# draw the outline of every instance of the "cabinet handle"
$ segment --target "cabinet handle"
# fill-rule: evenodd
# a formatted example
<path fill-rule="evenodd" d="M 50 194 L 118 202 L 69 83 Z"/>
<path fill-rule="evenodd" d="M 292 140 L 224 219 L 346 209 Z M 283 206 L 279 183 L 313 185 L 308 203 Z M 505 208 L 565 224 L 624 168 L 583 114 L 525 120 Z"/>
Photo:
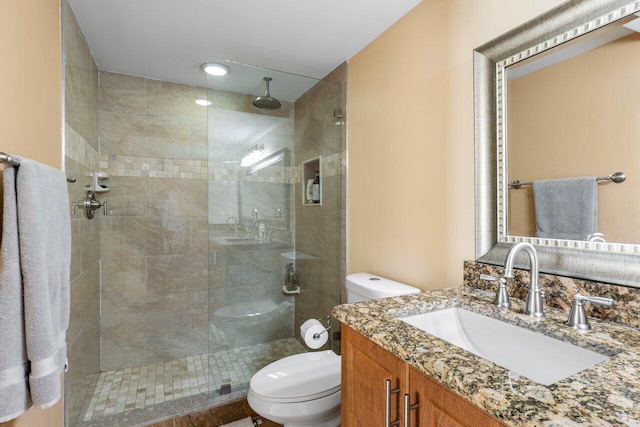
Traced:
<path fill-rule="evenodd" d="M 413 404 L 410 404 L 410 395 L 405 393 L 404 398 L 404 427 L 410 427 L 410 411 L 418 408 L 419 407 L 419 403 L 417 402 Z"/>
<path fill-rule="evenodd" d="M 400 420 L 391 421 L 391 394 L 399 394 L 400 388 L 391 389 L 391 380 L 386 380 L 386 391 L 385 395 L 386 399 L 385 404 L 385 427 L 391 427 L 396 426 L 400 424 Z"/>

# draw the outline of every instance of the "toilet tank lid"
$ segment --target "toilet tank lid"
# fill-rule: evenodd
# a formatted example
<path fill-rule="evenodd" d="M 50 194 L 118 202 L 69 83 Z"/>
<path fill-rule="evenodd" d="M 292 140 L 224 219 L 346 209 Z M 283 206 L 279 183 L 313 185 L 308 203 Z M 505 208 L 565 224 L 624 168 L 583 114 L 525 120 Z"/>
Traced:
<path fill-rule="evenodd" d="M 274 401 L 283 400 L 301 401 L 324 396 L 339 390 L 341 378 L 341 358 L 331 350 L 315 352 L 303 353 L 283 358 L 272 363 L 263 368 L 254 375 L 250 382 L 250 387 L 253 392 L 265 399 Z"/>
<path fill-rule="evenodd" d="M 361 295 L 374 299 L 390 297 L 408 294 L 419 293 L 420 289 L 398 282 L 369 273 L 362 272 L 349 275 L 346 278 L 346 283 L 347 289 L 355 292 Z"/>

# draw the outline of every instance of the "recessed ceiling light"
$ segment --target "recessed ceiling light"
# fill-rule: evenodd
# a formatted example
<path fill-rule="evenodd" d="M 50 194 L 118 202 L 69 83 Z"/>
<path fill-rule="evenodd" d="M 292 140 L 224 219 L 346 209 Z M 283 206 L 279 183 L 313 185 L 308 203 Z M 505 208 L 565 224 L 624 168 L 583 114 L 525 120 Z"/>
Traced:
<path fill-rule="evenodd" d="M 208 74 L 215 76 L 223 76 L 229 73 L 230 69 L 226 66 L 221 64 L 215 63 L 211 63 L 207 63 L 201 64 L 200 68 Z"/>
<path fill-rule="evenodd" d="M 206 99 L 199 99 L 195 100 L 195 102 L 197 105 L 204 106 L 209 106 L 212 104 L 211 101 L 210 101 Z"/>

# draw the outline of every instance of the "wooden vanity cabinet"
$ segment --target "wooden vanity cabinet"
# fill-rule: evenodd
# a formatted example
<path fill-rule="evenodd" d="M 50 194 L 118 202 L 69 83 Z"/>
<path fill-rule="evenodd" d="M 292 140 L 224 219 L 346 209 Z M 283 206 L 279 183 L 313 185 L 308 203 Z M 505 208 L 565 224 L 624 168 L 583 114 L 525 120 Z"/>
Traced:
<path fill-rule="evenodd" d="M 383 427 L 397 426 L 403 427 L 496 427 L 505 425 L 464 399 L 417 370 L 352 329 L 342 325 L 342 427 L 378 426 Z M 409 419 L 404 420 L 406 394 L 410 405 L 418 403 L 418 407 L 409 411 Z M 386 413 L 387 393 L 386 380 L 391 380 L 391 388 L 389 414 Z"/>
<path fill-rule="evenodd" d="M 342 324 L 342 336 L 341 423 L 341 427 L 386 426 L 385 417 L 390 417 L 392 421 L 398 420 L 401 412 L 400 397 L 409 391 L 404 388 L 408 383 L 408 373 L 404 362 L 368 339 Z M 386 397 L 386 380 L 391 380 L 390 388 L 399 390 L 391 395 L 389 415 L 385 413 Z M 400 420 L 400 427 L 405 424 Z"/>

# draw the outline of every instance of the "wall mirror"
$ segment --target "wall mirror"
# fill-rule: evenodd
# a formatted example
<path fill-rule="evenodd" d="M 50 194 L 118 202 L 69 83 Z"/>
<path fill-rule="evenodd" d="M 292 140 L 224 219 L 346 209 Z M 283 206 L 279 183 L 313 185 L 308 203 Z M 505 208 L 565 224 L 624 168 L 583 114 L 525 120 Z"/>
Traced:
<path fill-rule="evenodd" d="M 640 38 L 639 3 L 624 1 L 582 1 L 566 2 L 535 19 L 481 46 L 474 51 L 474 64 L 476 159 L 476 258 L 483 262 L 502 264 L 508 248 L 515 242 L 528 241 L 538 247 L 541 271 L 573 277 L 640 287 L 640 217 L 636 201 L 640 182 L 638 162 L 640 93 L 635 84 L 627 82 L 615 87 L 625 74 L 638 75 Z M 598 186 L 599 228 L 605 234 L 603 242 L 536 237 L 531 187 L 514 188 L 508 184 L 517 179 L 526 182 L 543 179 L 589 176 L 604 177 L 618 171 L 625 171 L 630 178 L 622 184 L 607 182 Z M 635 49 L 620 56 L 620 51 L 631 46 Z M 599 76 L 605 81 L 591 81 Z M 595 59 L 597 64 L 588 64 Z"/>

